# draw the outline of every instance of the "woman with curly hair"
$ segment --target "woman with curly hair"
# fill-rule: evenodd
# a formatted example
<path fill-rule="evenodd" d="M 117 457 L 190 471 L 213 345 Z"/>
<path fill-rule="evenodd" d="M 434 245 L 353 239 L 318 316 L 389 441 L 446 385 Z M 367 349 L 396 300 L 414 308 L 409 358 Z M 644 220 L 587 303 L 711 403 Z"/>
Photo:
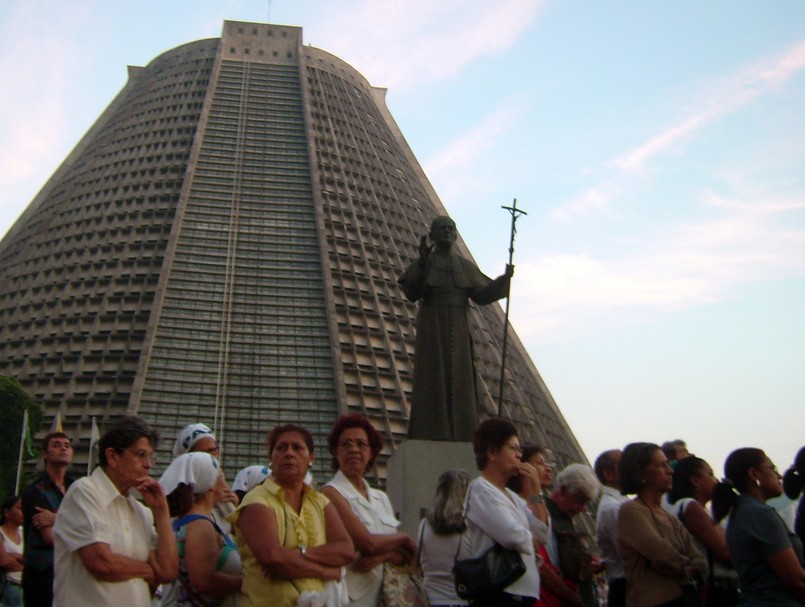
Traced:
<path fill-rule="evenodd" d="M 371 469 L 383 445 L 382 435 L 373 427 L 367 418 L 357 414 L 350 414 L 339 417 L 328 437 L 328 445 L 335 475 L 320 491 L 330 499 L 335 507 L 358 553 L 355 561 L 348 567 L 346 581 L 350 605 L 375 607 L 379 605 L 385 563 L 400 565 L 410 562 L 415 554 L 416 546 L 414 540 L 406 534 L 399 532 L 399 522 L 396 518 L 387 495 L 381 491 L 370 487 L 363 477 Z"/>

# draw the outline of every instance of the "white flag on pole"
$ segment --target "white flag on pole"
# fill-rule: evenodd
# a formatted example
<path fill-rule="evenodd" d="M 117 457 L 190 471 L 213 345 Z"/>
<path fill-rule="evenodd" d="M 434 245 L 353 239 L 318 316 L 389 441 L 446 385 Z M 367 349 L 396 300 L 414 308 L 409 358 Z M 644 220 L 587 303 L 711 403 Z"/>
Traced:
<path fill-rule="evenodd" d="M 97 463 L 97 443 L 100 437 L 95 416 L 93 416 L 91 424 L 90 441 L 87 464 L 87 474 L 90 474 Z"/>

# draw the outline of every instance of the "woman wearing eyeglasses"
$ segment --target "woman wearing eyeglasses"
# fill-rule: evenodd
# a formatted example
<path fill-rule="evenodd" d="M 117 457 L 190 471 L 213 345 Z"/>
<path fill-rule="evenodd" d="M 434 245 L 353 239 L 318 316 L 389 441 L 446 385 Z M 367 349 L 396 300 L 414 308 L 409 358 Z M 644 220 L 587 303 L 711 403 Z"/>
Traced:
<path fill-rule="evenodd" d="M 467 530 L 461 541 L 457 559 L 461 560 L 480 557 L 496 544 L 518 552 L 525 566 L 525 572 L 507 587 L 489 593 L 471 602 L 474 607 L 531 607 L 540 595 L 540 578 L 536 556 L 536 540 L 543 543 L 547 541 L 546 526 L 532 515 L 525 500 L 506 487 L 507 481 L 516 474 L 527 475 L 534 469 L 521 461 L 522 452 L 516 428 L 511 421 L 501 418 L 490 418 L 479 424 L 473 439 L 473 448 L 477 466 L 482 474 L 470 483 L 464 509 Z"/>
<path fill-rule="evenodd" d="M 754 448 L 744 448 L 731 452 L 724 465 L 725 481 L 716 491 L 713 498 L 714 516 L 718 522 L 728 514 L 727 543 L 740 582 L 741 604 L 749 607 L 771 605 L 792 607 L 805 604 L 805 562 L 802 543 L 788 528 L 773 508 L 765 504 L 767 500 L 782 493 L 781 477 L 774 465 L 762 450 Z"/>
<path fill-rule="evenodd" d="M 207 453 L 220 462 L 221 458 L 221 452 L 215 436 L 211 429 L 203 423 L 195 423 L 184 426 L 179 433 L 175 441 L 172 454 L 174 458 L 186 453 L 199 452 Z M 214 520 L 227 535 L 232 535 L 232 527 L 227 519 L 234 511 L 241 499 L 226 483 L 225 478 L 223 489 L 218 501 L 214 505 L 212 515 Z"/>
<path fill-rule="evenodd" d="M 89 475 L 74 482 L 68 490 L 59 508 L 53 529 L 55 539 L 54 552 L 55 572 L 53 607 L 66 607 L 76 605 L 122 605 L 128 607 L 149 607 L 151 603 L 150 587 L 173 581 L 177 577 L 179 560 L 175 538 L 172 530 L 167 500 L 161 485 L 150 475 L 159 434 L 139 417 L 123 416 L 113 423 L 98 442 L 99 467 Z M 135 488 L 145 504 L 138 502 L 130 493 Z"/>
<path fill-rule="evenodd" d="M 346 579 L 350 605 L 376 607 L 379 603 L 385 563 L 400 565 L 410 562 L 416 552 L 416 544 L 409 535 L 399 532 L 399 521 L 395 518 L 389 499 L 384 492 L 370 487 L 363 477 L 371 469 L 383 445 L 382 435 L 374 429 L 369 420 L 359 414 L 347 414 L 338 419 L 328 437 L 328 445 L 332 458 L 332 468 L 336 475 L 321 490 L 331 501 L 336 508 L 357 551 L 357 559 L 349 566 Z"/>

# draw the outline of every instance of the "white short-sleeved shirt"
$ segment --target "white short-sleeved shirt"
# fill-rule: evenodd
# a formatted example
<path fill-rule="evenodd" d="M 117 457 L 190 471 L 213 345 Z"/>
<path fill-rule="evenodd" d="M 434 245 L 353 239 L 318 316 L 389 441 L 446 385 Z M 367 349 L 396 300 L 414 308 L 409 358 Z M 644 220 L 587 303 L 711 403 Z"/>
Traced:
<path fill-rule="evenodd" d="M 368 500 L 354 487 L 340 469 L 334 476 L 332 480 L 325 485 L 333 488 L 345 498 L 353 512 L 366 527 L 370 534 L 389 534 L 397 532 L 399 527 L 399 522 L 394 515 L 392 507 L 387 496 L 384 492 L 371 488 L 364 480 L 364 486 L 367 492 Z M 352 570 L 351 566 L 347 569 L 346 581 L 351 606 L 376 605 L 378 600 L 383 576 L 383 566 L 382 564 L 365 573 L 359 573 Z"/>
<path fill-rule="evenodd" d="M 70 486 L 57 513 L 54 529 L 54 560 L 55 566 L 54 607 L 71 607 L 77 605 L 119 605 L 129 607 L 149 607 L 151 602 L 149 588 L 145 580 L 141 578 L 118 582 L 99 581 L 84 566 L 79 553 L 80 549 L 95 543 L 107 543 L 113 553 L 146 562 L 151 551 L 156 549 L 156 535 L 151 511 L 133 498 L 120 493 L 101 467 L 96 468 L 90 476 L 79 479 Z"/>

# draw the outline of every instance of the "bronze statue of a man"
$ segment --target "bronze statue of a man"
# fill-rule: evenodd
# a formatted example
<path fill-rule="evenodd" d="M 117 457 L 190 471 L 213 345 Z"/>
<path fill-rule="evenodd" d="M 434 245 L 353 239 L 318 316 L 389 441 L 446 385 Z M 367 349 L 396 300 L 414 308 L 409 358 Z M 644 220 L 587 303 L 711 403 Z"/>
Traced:
<path fill-rule="evenodd" d="M 419 257 L 404 273 L 398 281 L 409 301 L 421 301 L 417 317 L 413 388 L 408 439 L 447 441 L 471 441 L 478 422 L 478 401 L 472 344 L 467 313 L 468 299 L 480 305 L 487 305 L 506 296 L 514 267 L 507 265 L 503 275 L 493 280 L 485 275 L 469 260 L 451 251 L 457 236 L 456 224 L 449 217 L 443 216 L 433 220 L 429 236 L 432 245 L 428 244 L 428 237 L 423 235 L 419 247 Z"/>

